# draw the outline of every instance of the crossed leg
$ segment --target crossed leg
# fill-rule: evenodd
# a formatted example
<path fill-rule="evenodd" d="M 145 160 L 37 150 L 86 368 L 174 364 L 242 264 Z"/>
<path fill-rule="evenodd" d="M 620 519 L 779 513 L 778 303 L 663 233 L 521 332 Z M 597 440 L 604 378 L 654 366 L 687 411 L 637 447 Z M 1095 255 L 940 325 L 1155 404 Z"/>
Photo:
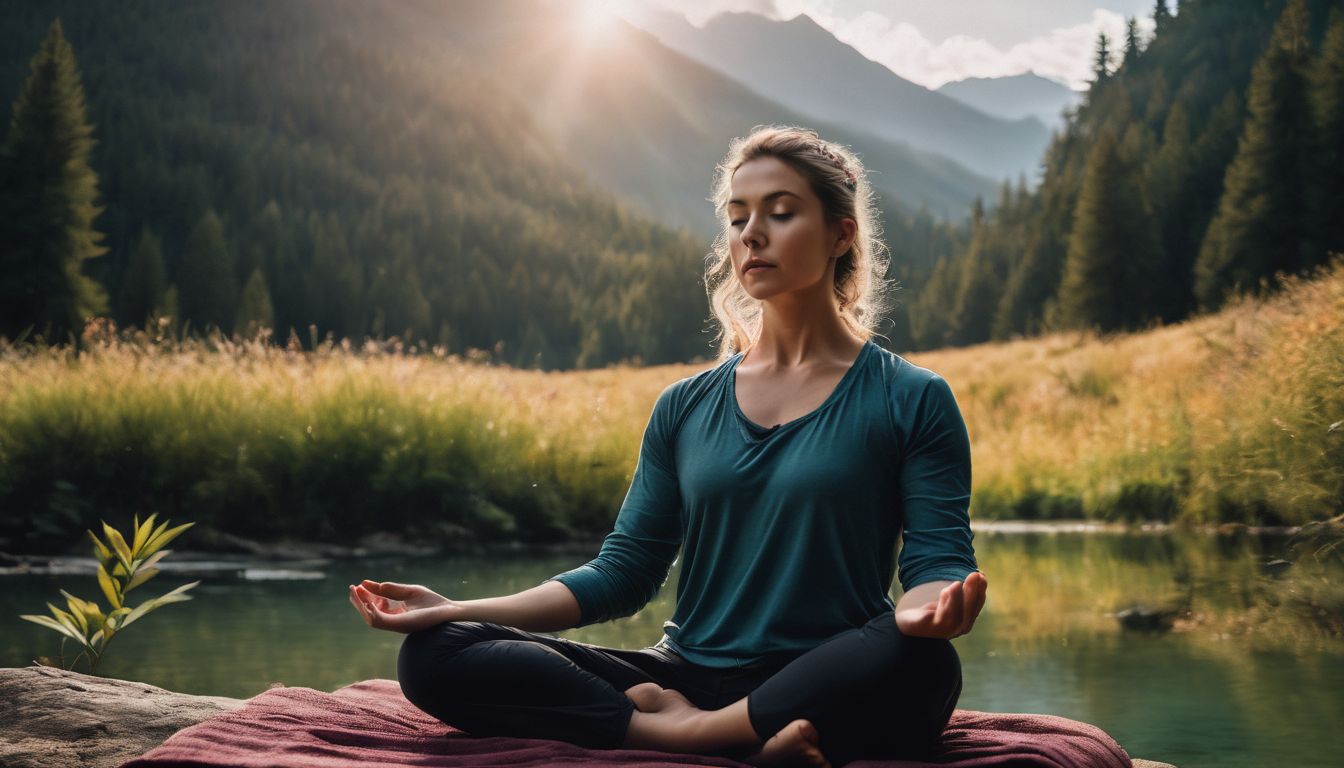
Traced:
<path fill-rule="evenodd" d="M 397 671 L 406 698 L 437 718 L 476 735 L 509 735 L 559 739 L 597 748 L 632 747 L 686 753 L 723 755 L 763 765 L 842 765 L 852 758 L 912 756 L 937 741 L 961 690 L 960 661 L 948 640 L 908 637 L 897 630 L 892 613 L 886 612 L 865 625 L 842 633 L 777 668 L 760 674 L 698 668 L 657 649 L 630 651 L 598 647 L 493 624 L 474 622 L 448 623 L 406 637 Z"/>
<path fill-rule="evenodd" d="M 898 630 L 889 612 L 854 630 L 847 631 L 798 657 L 745 696 L 724 708 L 710 711 L 698 709 L 682 695 L 653 683 L 636 684 L 624 692 L 636 705 L 625 737 L 624 746 L 706 754 L 748 750 L 738 758 L 759 765 L 839 766 L 853 759 L 917 757 L 931 750 L 949 719 L 961 692 L 960 661 L 948 640 L 906 636 Z"/>

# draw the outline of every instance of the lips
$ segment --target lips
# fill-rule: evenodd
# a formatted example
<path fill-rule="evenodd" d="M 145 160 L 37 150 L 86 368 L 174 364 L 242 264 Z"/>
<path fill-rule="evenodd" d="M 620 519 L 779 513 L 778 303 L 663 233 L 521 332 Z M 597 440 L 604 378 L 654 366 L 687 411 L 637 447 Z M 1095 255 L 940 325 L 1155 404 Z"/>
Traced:
<path fill-rule="evenodd" d="M 774 265 L 760 259 L 754 257 L 746 261 L 743 266 L 743 274 L 752 274 L 757 271 L 761 271 L 774 267 Z"/>

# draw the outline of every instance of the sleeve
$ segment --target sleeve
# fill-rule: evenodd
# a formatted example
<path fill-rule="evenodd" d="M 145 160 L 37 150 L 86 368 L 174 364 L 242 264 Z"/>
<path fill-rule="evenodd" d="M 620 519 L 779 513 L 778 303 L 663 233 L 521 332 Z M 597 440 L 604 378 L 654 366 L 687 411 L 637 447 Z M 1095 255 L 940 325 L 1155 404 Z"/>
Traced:
<path fill-rule="evenodd" d="M 903 539 L 898 561 L 899 580 L 905 592 L 922 583 L 939 580 L 961 580 L 978 569 L 972 544 L 973 536 L 969 523 L 969 506 L 971 495 L 971 457 L 969 436 L 962 415 L 949 386 L 943 378 L 935 374 L 926 384 L 908 435 L 899 470 L 901 499 L 903 510 Z"/>
<path fill-rule="evenodd" d="M 631 615 L 648 603 L 665 583 L 682 540 L 681 501 L 671 448 L 675 413 L 673 405 L 676 383 L 660 393 L 644 432 L 633 480 L 620 509 L 612 532 L 606 536 L 597 556 L 586 564 L 548 579 L 561 582 L 573 592 L 581 607 L 580 627 Z"/>

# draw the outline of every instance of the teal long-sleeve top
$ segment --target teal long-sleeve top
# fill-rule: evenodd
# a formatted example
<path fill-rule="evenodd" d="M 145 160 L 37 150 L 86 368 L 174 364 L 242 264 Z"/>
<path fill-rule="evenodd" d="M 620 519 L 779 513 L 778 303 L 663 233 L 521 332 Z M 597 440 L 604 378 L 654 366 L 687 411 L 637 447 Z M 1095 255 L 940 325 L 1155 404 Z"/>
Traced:
<path fill-rule="evenodd" d="M 968 514 L 971 485 L 970 445 L 966 426 L 948 383 L 940 376 L 868 341 L 828 398 L 811 413 L 769 429 L 756 424 L 743 414 L 734 391 L 741 352 L 714 367 L 670 384 L 658 396 L 643 436 L 633 479 L 613 527 L 593 560 L 551 578 L 568 586 L 581 606 L 580 627 L 634 614 L 664 585 L 680 548 L 683 557 L 674 613 L 664 625 L 664 642 L 683 658 L 708 667 L 732 667 L 805 651 L 896 607 L 889 592 L 898 565 L 902 590 L 933 580 L 961 580 L 977 569 Z"/>

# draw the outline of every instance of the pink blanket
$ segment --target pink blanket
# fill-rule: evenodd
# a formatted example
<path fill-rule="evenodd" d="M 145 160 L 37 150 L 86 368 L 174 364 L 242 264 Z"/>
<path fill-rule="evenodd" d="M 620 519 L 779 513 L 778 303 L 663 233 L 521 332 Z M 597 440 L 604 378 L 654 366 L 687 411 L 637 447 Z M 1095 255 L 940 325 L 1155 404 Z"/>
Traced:
<path fill-rule="evenodd" d="M 178 732 L 157 748 L 124 764 L 121 768 L 146 768 L 152 766 L 207 766 L 335 768 L 378 766 L 505 767 L 585 763 L 594 765 L 654 767 L 696 765 L 742 768 L 747 765 L 730 759 L 639 750 L 592 750 L 555 740 L 471 736 L 438 721 L 414 707 L 403 697 L 396 681 L 379 679 L 360 682 L 329 693 L 301 687 L 271 689 L 249 700 L 241 709 L 219 715 Z M 988 713 L 956 709 L 943 737 L 943 753 L 933 762 L 893 760 L 851 762 L 855 768 L 926 768 L 930 766 L 1029 768 L 1132 768 L 1130 757 L 1113 739 L 1096 727 L 1059 716 Z"/>

